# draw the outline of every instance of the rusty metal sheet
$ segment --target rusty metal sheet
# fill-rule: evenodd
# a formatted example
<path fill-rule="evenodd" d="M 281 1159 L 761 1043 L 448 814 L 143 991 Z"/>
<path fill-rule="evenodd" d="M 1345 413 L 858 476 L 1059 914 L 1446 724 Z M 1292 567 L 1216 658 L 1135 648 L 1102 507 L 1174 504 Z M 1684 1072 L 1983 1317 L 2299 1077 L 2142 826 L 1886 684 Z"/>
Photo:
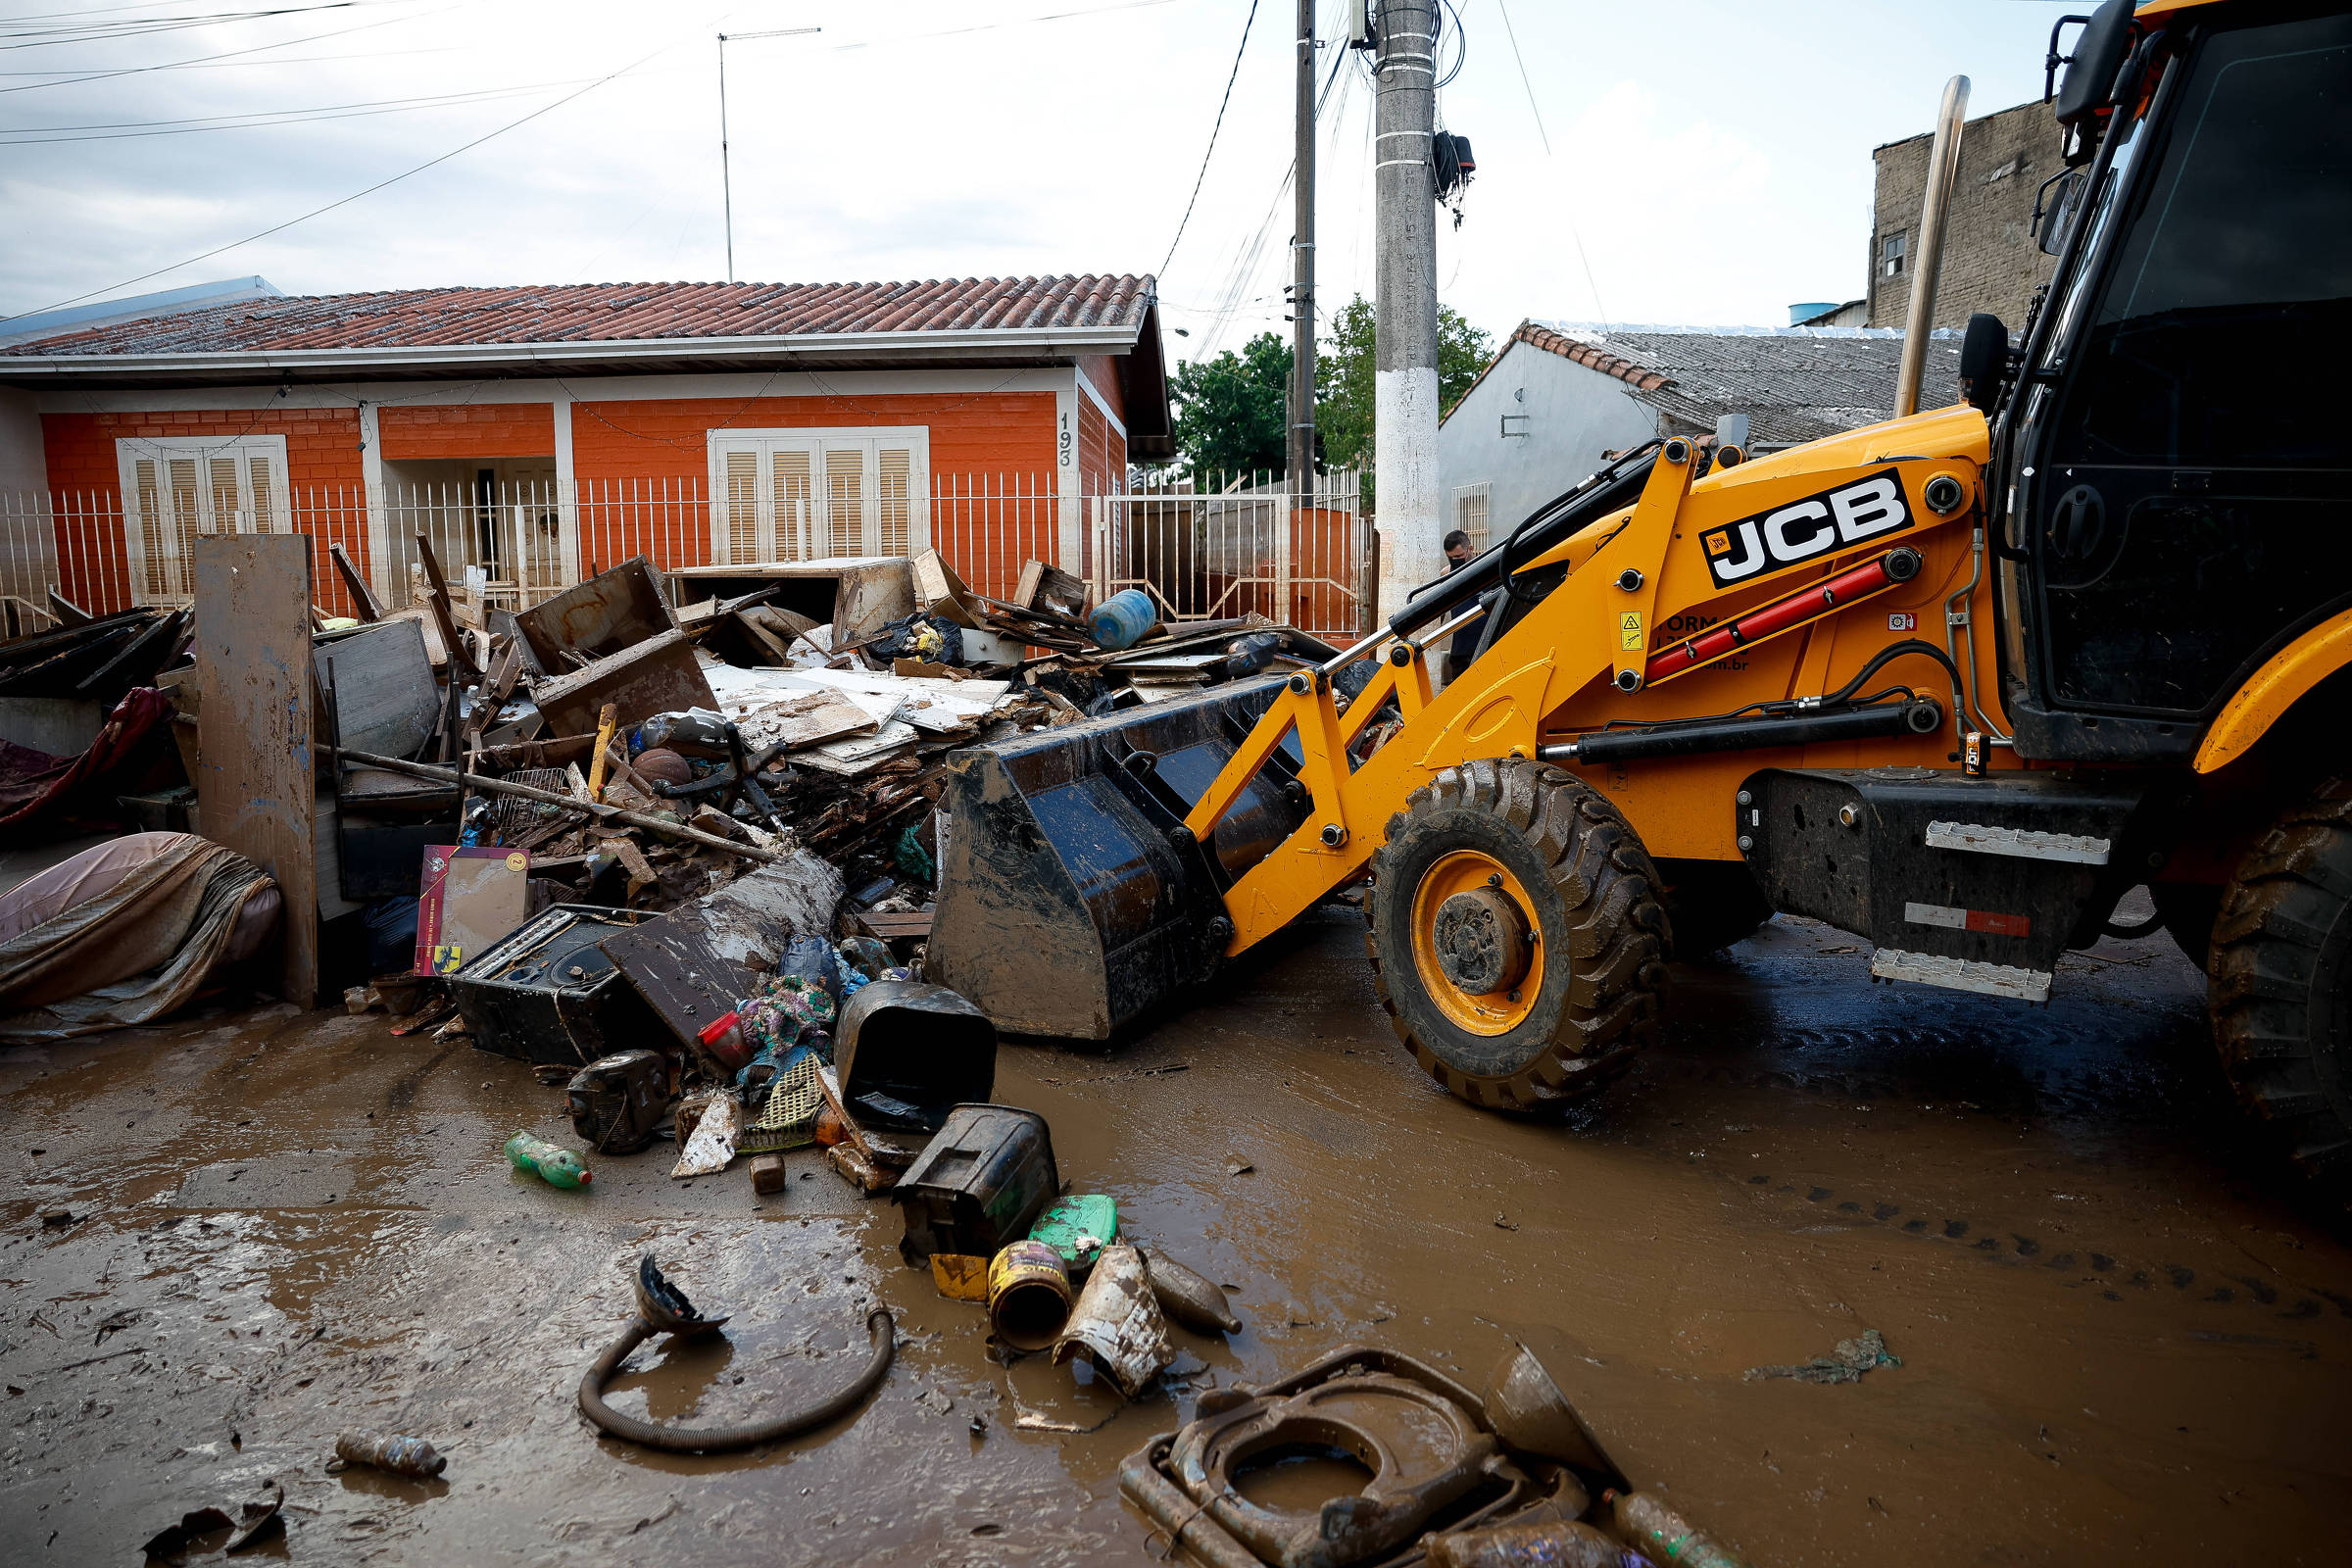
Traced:
<path fill-rule="evenodd" d="M 619 723 L 630 726 L 656 713 L 699 708 L 715 710 L 717 701 L 700 667 L 692 645 L 683 632 L 670 631 L 602 660 L 588 667 L 536 684 L 531 694 L 552 737 L 595 732 L 603 704 L 614 703 Z"/>
<path fill-rule="evenodd" d="M 315 768 L 312 641 L 312 540 L 298 535 L 240 534 L 201 537 L 194 542 L 196 657 L 203 701 L 199 714 L 198 809 L 205 836 L 252 859 L 279 884 L 284 909 L 281 981 L 285 998 L 306 1007 L 314 1004 L 318 987 L 318 885 L 315 838 Z"/>
<path fill-rule="evenodd" d="M 558 674 L 573 667 L 563 656 L 567 650 L 592 659 L 604 658 L 680 627 L 650 561 L 642 554 L 514 615 L 514 625 L 544 670 Z"/>

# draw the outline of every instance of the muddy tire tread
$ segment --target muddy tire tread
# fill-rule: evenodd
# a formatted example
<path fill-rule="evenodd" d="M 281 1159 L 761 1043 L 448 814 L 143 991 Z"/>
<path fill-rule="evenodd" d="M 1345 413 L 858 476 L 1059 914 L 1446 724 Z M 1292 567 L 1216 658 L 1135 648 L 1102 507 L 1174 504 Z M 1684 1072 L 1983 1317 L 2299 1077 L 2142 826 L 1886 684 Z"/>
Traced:
<path fill-rule="evenodd" d="M 2209 1015 L 2223 1066 L 2244 1109 L 2265 1126 L 2287 1160 L 2340 1197 L 2352 1196 L 2352 1121 L 2329 1094 L 2322 1069 L 2322 1054 L 2344 1050 L 2345 1041 L 2323 1038 L 2326 1000 L 2312 995 L 2332 935 L 2338 942 L 2352 915 L 2352 779 L 2334 778 L 2281 813 L 2276 825 L 2251 850 L 2225 890 L 2213 931 L 2209 967 Z"/>
<path fill-rule="evenodd" d="M 1534 1111 L 1592 1093 L 1621 1072 L 1640 1048 L 1654 1041 L 1665 999 L 1670 927 L 1658 896 L 1659 878 L 1637 835 L 1612 804 L 1571 773 L 1537 762 L 1483 760 L 1444 770 L 1413 793 L 1388 822 L 1388 841 L 1372 859 L 1375 892 L 1365 900 L 1366 945 L 1377 995 L 1400 1042 L 1438 1084 L 1471 1103 L 1505 1110 Z M 1549 1046 L 1517 1073 L 1478 1078 L 1449 1066 L 1417 1037 L 1399 1008 L 1379 950 L 1378 890 L 1394 844 L 1416 819 L 1453 808 L 1498 816 L 1542 860 L 1568 926 L 1569 1004 Z"/>

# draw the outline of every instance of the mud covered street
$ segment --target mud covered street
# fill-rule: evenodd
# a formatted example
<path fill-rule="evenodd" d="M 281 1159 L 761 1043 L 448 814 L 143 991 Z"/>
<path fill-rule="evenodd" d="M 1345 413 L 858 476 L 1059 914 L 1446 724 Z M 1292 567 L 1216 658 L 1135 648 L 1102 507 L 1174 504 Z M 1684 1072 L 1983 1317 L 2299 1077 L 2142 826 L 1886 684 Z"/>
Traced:
<path fill-rule="evenodd" d="M 567 1133 L 561 1098 L 520 1063 L 387 1033 L 383 1018 L 262 1009 L 0 1056 L 8 1187 L 0 1206 L 0 1535 L 12 1562 L 119 1563 L 182 1511 L 270 1476 L 285 1484 L 289 1534 L 261 1551 L 303 1562 L 1037 1563 L 1148 1561 L 1144 1527 L 1117 1497 L 1116 1464 L 1213 1387 L 1277 1375 L 1349 1341 L 1391 1346 L 1481 1382 L 1513 1334 L 1537 1348 L 1623 1465 L 1766 1564 L 2339 1563 L 2352 1494 L 2352 1254 L 2244 1150 L 2203 1038 L 2201 979 L 2165 938 L 2068 957 L 2048 1008 L 1867 983 L 1865 950 L 1828 928 L 1784 919 L 1711 964 L 1683 967 L 1665 1045 L 1568 1125 L 1512 1122 L 1448 1101 L 1398 1052 L 1371 996 L 1356 920 L 1329 912 L 1285 937 L 1218 1000 L 1100 1056 L 1006 1043 L 995 1098 L 1043 1111 L 1071 1190 L 1113 1194 L 1125 1228 L 1228 1283 L 1247 1329 L 1224 1344 L 1183 1331 L 1165 1387 L 1128 1409 L 1040 1359 L 991 1365 L 978 1307 L 943 1299 L 897 1256 L 900 1217 L 800 1150 L 786 1196 L 756 1200 L 743 1173 L 673 1184 L 670 1146 L 596 1162 L 592 1188 L 566 1194 L 511 1171 L 497 1148 L 514 1127 Z M 736 1314 L 723 1345 L 636 1355 L 615 1403 L 663 1418 L 737 1419 L 841 1383 L 863 1358 L 862 1305 L 878 1296 L 899 1314 L 900 1357 L 871 1406 L 797 1444 L 718 1460 L 662 1456 L 594 1437 L 572 1402 L 581 1370 L 629 1315 L 626 1268 L 647 1248 L 704 1310 Z M 342 1428 L 417 1433 L 450 1455 L 443 1482 L 321 1469 Z M 1743 1377 L 1750 1366 L 1805 1361 L 1868 1328 L 1901 1360 L 1843 1387 Z"/>

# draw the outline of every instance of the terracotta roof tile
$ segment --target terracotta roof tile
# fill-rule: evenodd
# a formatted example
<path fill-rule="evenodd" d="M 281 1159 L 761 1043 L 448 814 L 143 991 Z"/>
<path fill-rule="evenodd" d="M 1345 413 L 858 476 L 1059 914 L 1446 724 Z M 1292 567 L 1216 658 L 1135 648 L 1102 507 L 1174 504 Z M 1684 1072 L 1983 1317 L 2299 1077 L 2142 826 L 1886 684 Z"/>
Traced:
<path fill-rule="evenodd" d="M 87 328 L 0 349 L 7 356 L 266 352 L 504 344 L 987 329 L 1008 327 L 1141 327 L 1156 286 L 1150 276 L 1087 275 L 858 283 L 624 283 L 489 288 L 457 287 L 251 300 Z"/>

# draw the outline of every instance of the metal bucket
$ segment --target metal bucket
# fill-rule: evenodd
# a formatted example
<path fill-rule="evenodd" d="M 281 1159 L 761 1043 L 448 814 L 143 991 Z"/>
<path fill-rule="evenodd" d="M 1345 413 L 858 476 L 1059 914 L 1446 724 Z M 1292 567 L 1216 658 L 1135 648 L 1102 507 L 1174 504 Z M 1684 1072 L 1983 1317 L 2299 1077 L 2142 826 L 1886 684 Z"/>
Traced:
<path fill-rule="evenodd" d="M 1023 1239 L 1004 1248 L 995 1257 L 988 1270 L 988 1313 L 998 1339 L 1011 1348 L 1024 1351 L 1042 1350 L 1053 1345 L 1068 1322 L 1074 1298 L 1069 1278 L 1059 1253 L 1047 1243 Z"/>
<path fill-rule="evenodd" d="M 940 889 L 925 971 L 970 1000 L 1004 1032 L 1102 1040 L 1212 973 L 1232 934 L 1222 891 L 1278 846 L 1304 818 L 1306 801 L 1295 777 L 1297 736 L 1291 737 L 1249 785 L 1203 848 L 1175 832 L 1281 688 L 1271 676 L 950 755 L 943 800 Z"/>

